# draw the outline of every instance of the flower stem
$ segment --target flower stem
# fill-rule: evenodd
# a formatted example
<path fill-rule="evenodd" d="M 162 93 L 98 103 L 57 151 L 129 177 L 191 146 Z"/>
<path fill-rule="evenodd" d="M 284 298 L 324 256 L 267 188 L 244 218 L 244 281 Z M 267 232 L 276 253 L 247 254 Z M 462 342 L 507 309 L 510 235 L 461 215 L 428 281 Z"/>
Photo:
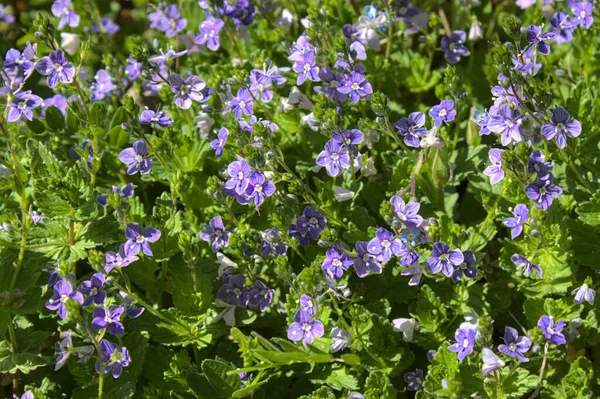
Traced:
<path fill-rule="evenodd" d="M 540 393 L 543 381 L 543 378 L 547 361 L 547 354 L 549 347 L 549 342 L 546 342 L 544 350 L 544 352 L 540 373 L 538 380 L 537 386 L 535 390 L 531 396 L 530 395 L 529 399 L 533 399 L 537 397 Z"/>

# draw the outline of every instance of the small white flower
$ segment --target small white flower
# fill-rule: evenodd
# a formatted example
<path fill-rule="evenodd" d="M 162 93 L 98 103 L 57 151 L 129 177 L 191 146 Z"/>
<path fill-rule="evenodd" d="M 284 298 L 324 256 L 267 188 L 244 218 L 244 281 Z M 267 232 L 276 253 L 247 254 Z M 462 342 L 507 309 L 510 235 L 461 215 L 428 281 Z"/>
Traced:
<path fill-rule="evenodd" d="M 283 9 L 282 13 L 281 14 L 277 19 L 276 24 L 278 26 L 282 26 L 286 29 L 289 30 L 294 20 L 294 17 L 292 13 L 287 9 Z"/>
<path fill-rule="evenodd" d="M 445 146 L 445 142 L 443 138 L 439 136 L 436 135 L 438 129 L 434 127 L 428 132 L 426 137 L 422 138 L 420 142 L 421 147 L 424 148 L 432 147 L 441 148 Z"/>
<path fill-rule="evenodd" d="M 474 21 L 471 25 L 468 35 L 468 40 L 471 41 L 475 41 L 479 40 L 483 38 L 483 31 L 481 26 L 479 22 L 478 21 Z"/>
<path fill-rule="evenodd" d="M 413 335 L 416 324 L 416 321 L 413 319 L 400 318 L 392 320 L 393 326 L 393 332 L 403 332 L 403 340 L 406 342 L 411 342 L 413 338 Z"/>
<path fill-rule="evenodd" d="M 220 252 L 217 252 L 216 256 L 217 258 L 217 262 L 219 265 L 218 272 L 218 276 L 220 277 L 224 274 L 227 269 L 233 268 L 237 268 L 237 264 L 231 260 L 231 259 L 224 255 Z"/>
<path fill-rule="evenodd" d="M 346 349 L 352 341 L 350 334 L 344 330 L 338 327 L 334 327 L 331 333 L 331 337 L 333 341 L 331 345 L 331 353 L 333 353 Z"/>
<path fill-rule="evenodd" d="M 334 186 L 334 196 L 336 200 L 336 201 L 341 202 L 347 201 L 352 199 L 353 198 L 355 193 L 354 192 L 339 186 Z"/>
<path fill-rule="evenodd" d="M 225 308 L 214 320 L 215 323 L 221 319 L 225 321 L 226 325 L 231 327 L 236 325 L 235 316 L 235 311 L 236 307 L 223 301 L 217 298 L 215 302 L 217 307 L 221 308 Z"/>
<path fill-rule="evenodd" d="M 351 392 L 348 397 L 347 399 L 365 399 L 365 396 L 361 394 L 358 392 Z"/>
<path fill-rule="evenodd" d="M 313 131 L 318 131 L 319 129 L 319 125 L 313 114 L 314 113 L 311 113 L 306 115 L 301 118 L 302 122 L 307 124 Z M 320 171 L 320 166 L 319 169 Z"/>
<path fill-rule="evenodd" d="M 583 284 L 582 286 L 573 290 L 571 294 L 574 295 L 574 304 L 580 304 L 586 301 L 593 306 L 594 304 L 596 294 L 594 290 L 587 285 L 589 284 Z"/>
<path fill-rule="evenodd" d="M 204 139 L 208 138 L 211 131 L 211 129 L 215 122 L 208 114 L 203 112 L 199 112 L 195 117 L 196 125 L 200 132 L 200 137 Z"/>
<path fill-rule="evenodd" d="M 76 53 L 80 42 L 79 35 L 65 32 L 60 32 L 61 40 L 61 46 L 65 51 L 68 54 L 72 56 Z"/>
<path fill-rule="evenodd" d="M 293 86 L 290 92 L 288 99 L 288 103 L 294 105 L 298 105 L 298 107 L 302 109 L 311 110 L 313 106 L 312 102 L 303 94 L 297 86 Z"/>
<path fill-rule="evenodd" d="M 365 166 L 364 167 L 363 171 L 363 175 L 367 177 L 371 176 L 375 176 L 377 173 L 377 171 L 375 167 L 374 160 L 372 157 L 369 157 Z"/>
<path fill-rule="evenodd" d="M 482 375 L 485 376 L 494 371 L 501 369 L 506 363 L 500 359 L 491 349 L 487 348 L 483 348 L 482 353 L 483 366 L 482 371 Z"/>

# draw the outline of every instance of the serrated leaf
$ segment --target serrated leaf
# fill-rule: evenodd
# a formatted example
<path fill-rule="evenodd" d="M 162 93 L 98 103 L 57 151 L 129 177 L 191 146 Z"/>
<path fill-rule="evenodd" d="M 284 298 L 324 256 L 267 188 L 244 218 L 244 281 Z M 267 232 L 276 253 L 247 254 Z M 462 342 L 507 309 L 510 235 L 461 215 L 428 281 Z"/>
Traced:
<path fill-rule="evenodd" d="M 239 388 L 240 380 L 238 376 L 228 374 L 228 372 L 235 370 L 232 366 L 216 360 L 209 359 L 202 361 L 202 370 L 207 380 L 212 387 L 221 397 L 228 398 Z"/>

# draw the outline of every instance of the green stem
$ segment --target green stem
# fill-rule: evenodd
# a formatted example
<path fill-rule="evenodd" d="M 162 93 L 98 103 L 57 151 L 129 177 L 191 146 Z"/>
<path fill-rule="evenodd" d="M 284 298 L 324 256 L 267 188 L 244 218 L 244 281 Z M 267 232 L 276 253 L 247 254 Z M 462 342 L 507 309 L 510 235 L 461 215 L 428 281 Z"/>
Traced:
<path fill-rule="evenodd" d="M 8 329 L 11 345 L 11 352 L 16 355 L 17 351 L 16 335 L 15 332 L 13 324 L 12 317 L 11 317 L 8 324 Z M 19 388 L 19 377 L 18 370 L 14 372 L 13 379 L 13 390 L 14 392 L 18 392 Z"/>
<path fill-rule="evenodd" d="M 543 378 L 547 361 L 547 354 L 549 347 L 549 342 L 546 342 L 544 350 L 544 352 L 540 373 L 538 380 L 537 386 L 535 390 L 531 396 L 530 395 L 529 399 L 533 399 L 537 397 L 540 393 L 543 381 Z"/>

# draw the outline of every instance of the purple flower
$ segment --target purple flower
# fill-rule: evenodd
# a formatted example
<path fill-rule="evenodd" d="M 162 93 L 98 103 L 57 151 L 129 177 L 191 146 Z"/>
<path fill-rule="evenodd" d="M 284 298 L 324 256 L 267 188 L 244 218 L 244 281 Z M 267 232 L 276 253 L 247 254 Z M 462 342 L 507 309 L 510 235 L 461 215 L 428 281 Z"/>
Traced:
<path fill-rule="evenodd" d="M 91 92 L 90 99 L 91 102 L 99 101 L 103 99 L 111 92 L 118 87 L 112 82 L 112 78 L 108 72 L 103 69 L 99 69 L 95 76 L 95 81 L 91 83 L 90 88 Z"/>
<path fill-rule="evenodd" d="M 335 140 L 338 145 L 343 146 L 350 151 L 354 153 L 358 152 L 357 145 L 361 143 L 364 138 L 364 134 L 360 130 L 356 129 L 349 130 L 335 131 L 333 133 L 332 140 Z"/>
<path fill-rule="evenodd" d="M 491 349 L 487 348 L 482 348 L 482 359 L 483 363 L 482 372 L 482 376 L 485 376 L 504 367 L 505 362 L 500 359 Z"/>
<path fill-rule="evenodd" d="M 44 100 L 42 104 L 42 117 L 46 118 L 45 117 L 46 111 L 51 106 L 55 107 L 66 117 L 66 111 L 68 107 L 67 99 L 61 95 L 57 94 Z"/>
<path fill-rule="evenodd" d="M 403 242 L 398 238 L 395 237 L 393 233 L 383 228 L 378 228 L 376 232 L 376 237 L 372 239 L 368 242 L 367 248 L 370 253 L 377 256 L 385 263 L 390 259 L 392 255 L 398 255 L 402 247 Z"/>
<path fill-rule="evenodd" d="M 296 228 L 299 233 L 303 234 L 307 234 L 310 239 L 316 240 L 319 238 L 320 234 L 326 227 L 327 223 L 327 219 L 321 214 L 310 206 L 304 208 L 303 215 L 297 218 L 296 223 Z"/>
<path fill-rule="evenodd" d="M 353 263 L 351 258 L 336 247 L 332 247 L 327 250 L 325 258 L 322 263 L 321 269 L 327 272 L 330 277 L 336 280 L 340 280 L 345 270 L 347 270 Z"/>
<path fill-rule="evenodd" d="M 528 278 L 532 271 L 533 270 L 538 274 L 541 279 L 543 275 L 542 269 L 538 266 L 532 263 L 528 260 L 522 255 L 518 254 L 513 254 L 511 257 L 511 261 L 520 269 L 522 269 L 524 275 Z"/>
<path fill-rule="evenodd" d="M 423 386 L 424 378 L 423 370 L 417 369 L 413 372 L 409 372 L 405 373 L 403 377 L 405 382 L 407 383 L 407 391 L 419 391 L 423 390 Z"/>
<path fill-rule="evenodd" d="M 462 253 L 464 258 L 464 262 L 458 265 L 455 269 L 452 275 L 452 281 L 456 282 L 462 279 L 462 276 L 473 279 L 477 277 L 478 271 L 475 265 L 476 259 L 474 253 L 471 251 L 465 251 Z"/>
<path fill-rule="evenodd" d="M 420 204 L 417 202 L 413 202 L 405 203 L 403 199 L 398 196 L 394 196 L 389 200 L 393 207 L 395 216 L 406 226 L 416 227 L 420 226 L 423 221 L 423 219 L 418 213 L 420 209 Z"/>
<path fill-rule="evenodd" d="M 517 56 L 513 56 L 512 61 L 514 65 L 516 70 L 521 72 L 524 76 L 529 75 L 535 76 L 538 72 L 542 65 L 540 61 L 536 58 L 535 49 L 531 45 L 527 50 L 521 53 Z"/>
<path fill-rule="evenodd" d="M 324 334 L 324 326 L 320 321 L 316 320 L 313 321 L 309 313 L 299 308 L 293 318 L 294 322 L 289 326 L 287 334 L 288 338 L 293 341 L 297 341 L 302 340 L 304 345 L 312 344 L 315 338 L 321 338 Z"/>
<path fill-rule="evenodd" d="M 117 295 L 121 302 L 120 306 L 125 309 L 125 313 L 130 319 L 134 319 L 140 316 L 145 310 L 143 307 L 134 306 L 134 299 L 129 296 L 125 293 L 120 290 Z"/>
<path fill-rule="evenodd" d="M 523 141 L 523 138 L 519 128 L 519 119 L 522 115 L 516 109 L 512 110 L 510 104 L 504 104 L 497 109 L 497 113 L 491 117 L 492 118 L 488 121 L 487 128 L 492 132 L 501 134 L 501 141 L 503 146 L 507 146 L 512 142 L 519 142 Z"/>
<path fill-rule="evenodd" d="M 347 97 L 347 94 L 342 93 L 337 90 L 339 86 L 341 81 L 344 79 L 343 75 L 336 74 L 329 68 L 324 66 L 320 68 L 319 73 L 319 77 L 322 82 L 329 84 L 326 86 L 322 86 L 314 88 L 318 93 L 323 94 L 332 101 L 338 100 L 341 101 L 345 101 Z"/>
<path fill-rule="evenodd" d="M 488 155 L 491 163 L 483 172 L 483 174 L 490 177 L 490 183 L 495 184 L 502 180 L 506 174 L 502 168 L 502 154 L 504 150 L 493 148 L 489 150 Z"/>
<path fill-rule="evenodd" d="M 261 234 L 263 240 L 263 244 L 261 249 L 261 253 L 264 257 L 272 254 L 276 257 L 279 256 L 283 256 L 287 253 L 288 246 L 283 243 L 278 231 L 276 228 L 267 229 L 267 230 Z"/>
<path fill-rule="evenodd" d="M 571 41 L 573 38 L 573 33 L 577 25 L 576 23 L 574 24 L 572 20 L 565 14 L 561 12 L 556 12 L 550 21 L 551 25 L 551 31 L 555 34 L 553 38 L 554 41 L 559 44 L 564 44 Z"/>
<path fill-rule="evenodd" d="M 241 119 L 243 114 L 249 115 L 253 115 L 253 99 L 248 89 L 244 88 L 239 88 L 236 97 L 233 98 L 230 103 L 231 110 L 233 111 L 236 118 Z"/>
<path fill-rule="evenodd" d="M 127 65 L 125 68 L 125 74 L 128 78 L 131 81 L 135 80 L 139 75 L 141 71 L 142 65 L 142 63 L 135 60 L 133 57 L 129 56 Z"/>
<path fill-rule="evenodd" d="M 293 70 L 298 73 L 297 81 L 297 85 L 301 85 L 308 79 L 312 81 L 320 81 L 319 74 L 319 68 L 316 64 L 314 53 L 312 51 L 305 54 L 296 60 L 293 66 Z"/>
<path fill-rule="evenodd" d="M 340 84 L 337 89 L 341 93 L 349 95 L 352 102 L 356 103 L 363 97 L 370 96 L 373 92 L 372 87 L 364 75 L 357 71 L 352 71 L 349 77 L 346 77 Z"/>
<path fill-rule="evenodd" d="M 474 348 L 476 331 L 473 329 L 467 329 L 460 328 L 455 332 L 455 337 L 456 343 L 447 348 L 452 351 L 457 353 L 459 361 L 463 361 L 465 357 L 472 353 Z"/>
<path fill-rule="evenodd" d="M 314 306 L 312 298 L 308 295 L 307 294 L 303 294 L 300 299 L 299 301 L 301 309 L 308 313 L 309 315 L 313 315 L 316 314 L 316 310 Z"/>
<path fill-rule="evenodd" d="M 105 281 L 105 276 L 101 273 L 94 273 L 90 279 L 82 282 L 77 290 L 87 297 L 81 306 L 86 307 L 94 303 L 98 305 L 102 305 L 106 299 L 106 291 L 101 289 Z"/>
<path fill-rule="evenodd" d="M 43 213 L 38 214 L 36 211 L 32 211 L 30 214 L 30 216 L 32 220 L 33 223 L 36 224 L 40 223 L 41 224 L 45 224 L 42 218 L 43 217 Z"/>
<path fill-rule="evenodd" d="M 435 127 L 439 127 L 443 122 L 447 123 L 455 119 L 456 115 L 456 110 L 453 109 L 454 105 L 454 100 L 443 100 L 440 104 L 436 105 L 430 109 L 429 114 L 431 117 L 435 119 L 434 123 Z"/>
<path fill-rule="evenodd" d="M 546 123 L 542 125 L 541 130 L 542 136 L 547 140 L 552 140 L 556 135 L 556 143 L 558 147 L 562 149 L 566 146 L 566 138 L 567 136 L 572 138 L 580 135 L 582 128 L 579 121 L 571 118 L 570 114 L 562 107 L 556 107 L 551 118 L 551 123 Z"/>
<path fill-rule="evenodd" d="M 263 174 L 259 172 L 253 172 L 250 176 L 248 180 L 248 186 L 245 193 L 249 198 L 253 198 L 255 206 L 260 206 L 264 200 L 265 196 L 270 197 L 275 191 L 275 185 L 271 181 L 267 180 Z"/>
<path fill-rule="evenodd" d="M 248 163 L 244 159 L 240 159 L 232 162 L 228 165 L 227 172 L 230 177 L 231 178 L 224 183 L 224 188 L 229 190 L 233 190 L 240 195 L 245 193 L 249 183 L 249 178 L 252 170 Z"/>
<path fill-rule="evenodd" d="M 228 3 L 226 0 L 224 3 L 225 5 L 224 14 L 232 19 L 236 27 L 238 27 L 241 25 L 247 26 L 253 23 L 255 13 L 255 9 L 254 5 L 247 0 L 239 0 L 234 4 Z"/>
<path fill-rule="evenodd" d="M 325 167 L 328 175 L 334 177 L 340 175 L 343 169 L 350 169 L 350 158 L 349 153 L 346 147 L 340 145 L 336 140 L 332 139 L 325 144 L 325 149 L 321 152 L 319 154 L 316 160 L 317 165 Z"/>
<path fill-rule="evenodd" d="M 104 307 L 96 308 L 93 310 L 91 326 L 93 331 L 98 331 L 102 329 L 106 328 L 109 333 L 116 336 L 124 335 L 124 327 L 120 321 L 120 318 L 124 311 L 123 307 L 118 306 L 110 311 Z"/>
<path fill-rule="evenodd" d="M 116 33 L 120 30 L 120 26 L 114 22 L 109 18 L 101 18 L 101 23 L 103 32 L 109 35 L 112 35 Z M 92 26 L 92 32 L 99 33 L 100 29 L 98 25 L 95 22 Z"/>
<path fill-rule="evenodd" d="M 224 283 L 218 291 L 217 294 L 217 298 L 231 305 L 238 306 L 244 308 L 247 306 L 249 298 L 248 297 L 248 293 L 244 287 L 245 279 L 243 275 L 231 275 L 226 277 Z"/>
<path fill-rule="evenodd" d="M 273 300 L 274 290 L 268 288 L 265 284 L 260 281 L 256 281 L 250 289 L 248 293 L 248 305 L 251 307 L 259 307 L 260 311 L 264 312 L 267 307 L 270 306 Z"/>
<path fill-rule="evenodd" d="M 221 247 L 227 247 L 229 243 L 230 233 L 226 231 L 222 220 L 221 216 L 215 216 L 210 220 L 209 225 L 204 227 L 200 233 L 200 238 L 205 241 L 213 244 L 211 246 L 214 253 L 218 252 Z"/>
<path fill-rule="evenodd" d="M 79 15 L 75 13 L 71 4 L 71 0 L 57 0 L 51 5 L 51 10 L 52 14 L 56 17 L 61 17 L 57 27 L 60 31 L 67 23 L 70 27 L 76 27 L 79 25 L 80 19 Z"/>
<path fill-rule="evenodd" d="M 414 251 L 411 251 L 409 247 L 404 240 L 400 240 L 400 245 L 397 253 L 396 254 L 400 259 L 400 266 L 409 266 L 416 262 L 420 258 L 420 254 Z"/>
<path fill-rule="evenodd" d="M 215 149 L 215 154 L 216 158 L 218 158 L 222 156 L 224 147 L 227 141 L 229 133 L 228 129 L 224 127 L 221 127 L 217 135 L 217 139 L 213 140 L 210 144 L 211 148 Z"/>
<path fill-rule="evenodd" d="M 183 30 L 187 25 L 187 19 L 181 18 L 181 14 L 179 9 L 175 3 L 165 8 L 164 13 L 164 19 L 158 28 L 164 32 L 166 37 L 175 37 L 175 35 Z"/>
<path fill-rule="evenodd" d="M 174 102 L 179 108 L 188 109 L 192 106 L 192 101 L 196 101 L 200 102 L 204 100 L 205 96 L 202 91 L 206 86 L 205 82 L 197 76 L 193 75 L 188 76 L 185 80 L 179 75 L 173 73 L 169 78 L 169 84 L 170 82 L 172 92 L 175 93 Z"/>
<path fill-rule="evenodd" d="M 425 137 L 429 133 L 427 129 L 423 127 L 425 123 L 425 114 L 421 112 L 412 112 L 408 118 L 403 118 L 396 122 L 395 126 L 404 137 L 403 141 L 408 146 L 418 148 L 420 147 L 420 138 Z"/>
<path fill-rule="evenodd" d="M 528 171 L 531 173 L 536 173 L 538 180 L 547 180 L 551 176 L 551 172 L 554 166 L 554 162 L 545 162 L 544 152 L 537 150 L 531 153 L 528 165 Z"/>
<path fill-rule="evenodd" d="M 14 96 L 10 104 L 9 111 L 6 120 L 11 123 L 14 122 L 19 121 L 22 117 L 30 121 L 33 119 L 33 114 L 32 110 L 36 108 L 42 104 L 42 98 L 38 96 L 31 93 L 31 91 L 26 91 L 17 94 Z"/>
<path fill-rule="evenodd" d="M 137 173 L 146 174 L 150 173 L 154 162 L 148 156 L 146 142 L 142 140 L 139 140 L 133 143 L 132 147 L 122 150 L 119 154 L 119 160 L 127 166 L 127 174 L 132 175 Z"/>
<path fill-rule="evenodd" d="M 543 55 L 549 55 L 552 47 L 546 42 L 554 36 L 554 32 L 547 32 L 542 34 L 542 28 L 536 25 L 530 25 L 527 29 L 527 35 L 526 37 L 528 42 L 534 44 L 538 52 Z"/>
<path fill-rule="evenodd" d="M 466 46 L 464 45 L 466 41 L 466 34 L 464 31 L 454 30 L 450 36 L 446 36 L 442 37 L 441 42 L 441 49 L 444 53 L 444 56 L 447 62 L 454 64 L 458 63 L 463 56 L 469 56 L 470 52 Z"/>
<path fill-rule="evenodd" d="M 529 212 L 527 206 L 523 204 L 518 204 L 514 209 L 513 213 L 514 217 L 509 218 L 505 218 L 502 223 L 507 227 L 511 228 L 511 237 L 513 240 L 521 234 L 523 230 L 523 226 L 528 220 Z"/>
<path fill-rule="evenodd" d="M 590 28 L 593 23 L 594 19 L 593 14 L 593 3 L 586 1 L 581 1 L 583 2 L 571 3 L 571 9 L 573 16 L 572 23 L 577 24 L 582 27 L 586 29 Z"/>
<path fill-rule="evenodd" d="M 263 102 L 268 102 L 272 99 L 273 95 L 273 90 L 269 88 L 272 83 L 271 79 L 267 78 L 260 70 L 254 69 L 250 73 L 250 90 L 252 94 L 255 98 L 260 98 Z"/>
<path fill-rule="evenodd" d="M 381 274 L 382 270 L 382 266 L 375 256 L 368 252 L 368 242 L 364 241 L 357 241 L 355 244 L 355 248 L 357 252 L 357 256 L 352 263 L 357 274 L 360 278 L 364 278 L 371 272 L 375 274 Z"/>
<path fill-rule="evenodd" d="M 554 180 L 551 174 L 547 179 L 543 181 L 541 180 L 531 183 L 526 187 L 525 191 L 528 197 L 535 202 L 536 206 L 540 208 L 545 211 L 551 206 L 554 197 L 561 195 L 563 191 L 560 187 L 553 185 Z"/>
<path fill-rule="evenodd" d="M 74 300 L 81 304 L 83 303 L 83 297 L 81 293 L 73 290 L 72 285 L 67 281 L 62 279 L 56 283 L 53 288 L 53 296 L 46 302 L 45 307 L 50 310 L 56 311 L 61 319 L 65 319 L 67 317 L 68 311 L 65 304 L 68 299 Z"/>
<path fill-rule="evenodd" d="M 34 61 L 37 55 L 37 43 L 32 44 L 28 41 L 22 53 L 16 49 L 9 49 L 6 54 L 3 64 L 5 68 L 15 74 L 22 73 L 26 77 L 32 73 L 36 66 Z"/>
<path fill-rule="evenodd" d="M 124 347 L 120 348 L 103 338 L 99 345 L 102 362 L 104 367 L 103 372 L 105 374 L 111 373 L 114 378 L 119 378 L 122 373 L 123 367 L 127 367 L 130 363 L 131 359 L 128 350 Z M 95 366 L 96 372 L 100 373 L 100 361 L 97 359 Z"/>
<path fill-rule="evenodd" d="M 148 60 L 155 64 L 159 67 L 164 67 L 171 59 L 175 59 L 180 57 L 188 53 L 188 50 L 185 50 L 178 52 L 171 48 L 165 54 L 161 48 L 160 53 L 161 54 L 150 57 Z"/>
<path fill-rule="evenodd" d="M 72 347 L 72 339 L 71 332 L 66 331 L 68 332 L 64 332 L 64 338 L 59 344 L 59 348 L 56 354 L 57 355 L 55 368 L 54 370 L 56 371 L 63 367 L 70 355 L 70 351 Z"/>
<path fill-rule="evenodd" d="M 147 109 L 142 112 L 140 118 L 140 122 L 144 124 L 152 124 L 152 125 L 156 124 L 159 126 L 164 128 L 170 126 L 174 121 L 167 115 L 166 111 L 160 111 L 156 112 L 152 110 Z"/>
<path fill-rule="evenodd" d="M 563 320 L 559 320 L 555 325 L 552 317 L 544 315 L 539 319 L 537 326 L 541 329 L 544 336 L 546 340 L 555 345 L 565 344 L 566 342 L 565 336 L 561 333 L 563 329 L 565 324 Z"/>
<path fill-rule="evenodd" d="M 463 253 L 457 248 L 452 249 L 446 244 L 442 242 L 436 242 L 433 247 L 432 255 L 427 261 L 427 265 L 428 269 L 431 273 L 436 274 L 442 271 L 447 277 L 451 277 L 456 267 L 463 263 L 465 259 Z"/>
<path fill-rule="evenodd" d="M 575 296 L 574 301 L 575 304 L 580 304 L 586 301 L 591 305 L 594 306 L 595 297 L 596 293 L 594 289 L 590 288 L 588 284 L 584 283 L 582 286 L 577 288 L 570 293 Z"/>
<path fill-rule="evenodd" d="M 199 24 L 199 34 L 194 38 L 194 43 L 199 44 L 206 44 L 210 50 L 215 51 L 220 47 L 219 38 L 219 34 L 220 30 L 224 27 L 224 22 L 219 19 L 210 18 L 206 20 Z"/>
<path fill-rule="evenodd" d="M 4 22 L 5 23 L 10 24 L 14 23 L 15 19 L 13 15 L 9 14 L 7 9 L 4 5 L 0 5 L 0 22 Z"/>
<path fill-rule="evenodd" d="M 138 255 L 141 250 L 146 256 L 153 256 L 149 243 L 153 243 L 159 240 L 161 232 L 153 227 L 147 226 L 142 231 L 139 224 L 135 222 L 127 224 L 125 231 L 125 235 L 128 240 L 125 244 L 127 253 L 131 255 Z"/>
<path fill-rule="evenodd" d="M 411 280 L 410 278 L 408 285 L 410 286 L 414 286 L 418 285 L 423 274 L 423 269 L 421 265 L 416 262 L 402 270 L 401 275 L 406 276 L 411 276 Z"/>
<path fill-rule="evenodd" d="M 139 259 L 136 255 L 129 252 L 127 246 L 122 243 L 117 253 L 110 251 L 105 253 L 105 268 L 104 270 L 107 275 L 112 269 L 118 267 L 125 267 Z"/>
<path fill-rule="evenodd" d="M 530 349 L 532 344 L 529 338 L 525 336 L 519 336 L 517 330 L 511 327 L 505 327 L 504 340 L 505 344 L 498 345 L 498 350 L 502 353 L 510 357 L 516 358 L 521 362 L 527 362 L 530 360 L 523 355 Z"/>

